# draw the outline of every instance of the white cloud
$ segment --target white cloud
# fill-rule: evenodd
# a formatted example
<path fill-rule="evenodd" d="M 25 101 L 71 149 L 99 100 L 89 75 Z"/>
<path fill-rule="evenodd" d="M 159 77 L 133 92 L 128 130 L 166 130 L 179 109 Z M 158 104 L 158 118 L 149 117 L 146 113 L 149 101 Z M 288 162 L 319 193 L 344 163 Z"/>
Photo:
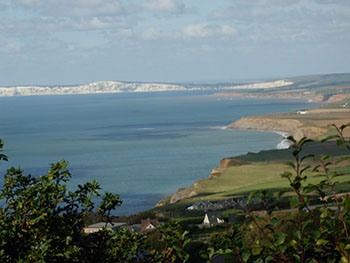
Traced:
<path fill-rule="evenodd" d="M 145 11 L 153 13 L 168 13 L 177 14 L 186 12 L 186 7 L 184 3 L 180 0 L 149 0 L 139 4 L 140 8 Z"/>
<path fill-rule="evenodd" d="M 22 46 L 21 43 L 17 42 L 9 42 L 1 43 L 0 41 L 0 53 L 8 53 L 19 52 Z"/>
<path fill-rule="evenodd" d="M 277 1 L 279 0 L 238 0 L 228 8 L 213 11 L 210 16 L 211 21 L 221 20 L 234 25 L 237 32 L 237 39 L 244 42 L 250 40 L 254 43 L 270 43 L 283 42 L 306 43 L 306 42 L 318 44 L 322 42 L 327 43 L 332 43 L 332 41 L 337 41 L 335 35 L 349 34 L 350 28 L 350 17 L 346 6 L 339 6 L 346 3 L 341 0 L 314 0 L 307 2 L 295 0 Z M 346 0 L 348 4 L 350 1 Z"/>
<path fill-rule="evenodd" d="M 24 7 L 31 8 L 35 8 L 36 10 L 40 10 L 43 15 L 48 15 L 57 17 L 62 16 L 89 16 L 112 15 L 116 15 L 124 13 L 125 9 L 119 0 L 13 0 L 15 4 Z"/>
<path fill-rule="evenodd" d="M 319 4 L 326 4 L 341 5 L 345 5 L 350 6 L 350 1 L 348 0 L 315 0 L 313 1 Z"/>
<path fill-rule="evenodd" d="M 212 38 L 231 37 L 236 34 L 236 30 L 232 26 L 228 25 L 223 25 L 204 23 L 200 23 L 198 24 L 192 24 L 188 25 L 181 29 L 177 31 L 169 32 L 160 31 L 154 28 L 150 28 L 142 32 L 141 35 L 142 38 L 147 40 L 160 39 L 160 38 L 165 39 L 189 39 L 187 40 L 193 39 L 208 38 L 206 39 Z"/>
<path fill-rule="evenodd" d="M 232 26 L 228 25 L 221 25 L 205 23 L 201 23 L 199 24 L 194 24 L 186 26 L 183 31 L 183 36 L 186 38 L 202 38 L 218 36 L 230 36 L 235 35 L 236 31 Z"/>
<path fill-rule="evenodd" d="M 141 37 L 147 40 L 157 39 L 158 38 L 162 37 L 163 33 L 153 28 L 149 28 L 151 29 L 147 29 L 146 31 L 142 32 Z"/>

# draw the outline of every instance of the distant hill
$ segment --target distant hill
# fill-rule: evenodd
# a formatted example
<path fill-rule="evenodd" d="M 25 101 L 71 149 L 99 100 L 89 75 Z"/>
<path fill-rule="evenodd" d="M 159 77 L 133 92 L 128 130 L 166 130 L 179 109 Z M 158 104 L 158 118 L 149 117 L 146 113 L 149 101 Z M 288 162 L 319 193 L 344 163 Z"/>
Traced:
<path fill-rule="evenodd" d="M 279 82 L 284 81 L 284 85 L 275 86 L 275 87 L 264 88 L 264 86 L 267 82 L 255 84 L 262 88 L 250 89 L 239 89 L 235 88 L 230 91 L 226 87 L 226 91 L 216 93 L 215 96 L 239 96 L 262 97 L 291 98 L 306 98 L 313 101 L 324 102 L 324 101 L 333 102 L 341 101 L 350 96 L 350 73 L 344 73 L 340 74 L 331 74 L 319 75 L 301 76 L 289 78 L 282 80 L 278 80 Z"/>
<path fill-rule="evenodd" d="M 309 93 L 315 95 L 321 94 L 325 95 L 344 94 L 350 94 L 350 73 L 345 73 L 341 74 L 335 74 L 317 75 L 303 76 L 281 79 L 275 79 L 264 81 L 253 81 L 227 82 L 182 84 L 160 83 L 132 82 L 110 81 L 103 81 L 86 84 L 70 86 L 24 86 L 0 87 L 0 97 L 9 96 L 55 95 L 82 94 L 111 93 L 149 92 L 176 91 L 201 90 L 215 90 L 228 93 L 233 91 L 242 95 L 242 92 L 252 94 L 256 93 L 261 94 L 271 94 L 274 96 L 282 94 L 292 96 L 302 96 Z"/>

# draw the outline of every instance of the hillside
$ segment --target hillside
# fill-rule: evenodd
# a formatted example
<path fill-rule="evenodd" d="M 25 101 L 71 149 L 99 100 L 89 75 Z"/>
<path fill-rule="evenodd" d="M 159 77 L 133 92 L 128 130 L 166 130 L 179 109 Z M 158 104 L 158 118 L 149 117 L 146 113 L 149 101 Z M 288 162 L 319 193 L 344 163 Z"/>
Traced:
<path fill-rule="evenodd" d="M 274 150 L 264 151 L 257 153 L 250 153 L 240 156 L 226 158 L 221 161 L 219 167 L 213 169 L 211 173 L 207 179 L 197 181 L 193 185 L 186 188 L 180 189 L 174 194 L 166 199 L 158 203 L 159 211 L 164 211 L 182 208 L 183 209 L 198 201 L 205 200 L 225 200 L 242 196 L 246 196 L 250 192 L 255 190 L 268 189 L 273 191 L 288 187 L 288 181 L 280 176 L 284 171 L 290 170 L 285 164 L 286 161 L 292 161 L 291 149 L 285 149 L 283 150 Z M 306 148 L 305 155 L 311 153 L 316 155 L 327 154 L 337 156 L 348 154 L 345 148 L 340 148 L 333 142 L 329 142 L 325 144 L 317 141 L 323 138 L 330 135 L 336 134 L 336 130 L 331 124 L 339 126 L 350 122 L 350 97 L 338 95 L 339 99 L 323 104 L 318 109 L 304 110 L 296 112 L 283 113 L 246 117 L 232 123 L 228 127 L 234 129 L 245 129 L 279 131 L 287 132 L 292 135 L 297 139 L 301 139 L 304 136 L 315 140 L 316 142 L 310 145 Z M 338 178 L 339 183 L 337 186 L 339 191 L 349 191 L 350 173 L 350 162 L 348 161 L 335 169 L 344 172 L 344 176 Z M 336 89 L 328 87 L 328 93 L 335 93 L 339 91 L 339 87 L 345 92 L 343 84 Z M 344 130 L 343 136 L 350 138 L 350 127 Z M 322 179 L 315 177 L 311 177 L 309 182 L 316 183 Z M 309 165 L 316 165 L 313 161 Z M 316 90 L 320 88 L 315 87 Z"/>
<path fill-rule="evenodd" d="M 331 74 L 325 75 L 304 76 L 292 78 L 264 80 L 265 81 L 254 81 L 250 80 L 235 82 L 196 83 L 177 84 L 173 83 L 160 83 L 109 81 L 102 81 L 79 85 L 63 86 L 16 86 L 0 87 L 0 97 L 19 96 L 48 95 L 90 94 L 103 93 L 119 93 L 142 92 L 184 91 L 203 90 L 210 91 L 217 91 L 216 96 L 253 96 L 292 97 L 307 97 L 315 101 L 323 101 L 328 100 L 332 95 L 340 95 L 350 96 L 350 74 Z"/>
<path fill-rule="evenodd" d="M 244 90 L 244 89 L 232 91 L 219 92 L 214 95 L 217 96 L 237 96 L 260 97 L 292 98 L 303 98 L 318 102 L 336 102 L 341 101 L 346 98 L 350 98 L 350 73 L 345 73 L 343 74 L 331 74 L 321 75 L 303 76 L 285 79 L 286 83 L 292 83 L 289 85 L 282 86 L 269 89 L 258 89 Z"/>

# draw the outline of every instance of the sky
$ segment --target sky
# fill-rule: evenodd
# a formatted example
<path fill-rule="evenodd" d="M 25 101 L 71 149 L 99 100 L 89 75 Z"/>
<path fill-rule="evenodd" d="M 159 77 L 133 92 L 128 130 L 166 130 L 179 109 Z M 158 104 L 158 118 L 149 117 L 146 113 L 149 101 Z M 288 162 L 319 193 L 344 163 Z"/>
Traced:
<path fill-rule="evenodd" d="M 255 79 L 280 78 L 301 75 L 350 72 L 350 0 L 173 0 L 0 0 L 0 86 L 23 85 L 59 85 L 82 84 L 105 80 L 160 82 L 221 81 Z"/>

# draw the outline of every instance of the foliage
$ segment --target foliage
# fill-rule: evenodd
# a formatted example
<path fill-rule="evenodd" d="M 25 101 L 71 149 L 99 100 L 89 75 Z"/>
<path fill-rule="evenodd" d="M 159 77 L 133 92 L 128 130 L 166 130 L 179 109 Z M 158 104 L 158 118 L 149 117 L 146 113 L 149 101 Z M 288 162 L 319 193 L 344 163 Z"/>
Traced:
<path fill-rule="evenodd" d="M 71 176 L 66 168 L 68 164 L 65 160 L 51 165 L 48 174 L 37 177 L 25 175 L 21 169 L 13 167 L 7 170 L 0 194 L 0 198 L 3 206 L 0 210 L 0 262 L 72 262 L 77 261 L 82 252 L 80 245 L 82 230 L 85 226 L 83 220 L 85 214 L 94 208 L 93 198 L 100 195 L 100 185 L 95 181 L 89 182 L 83 185 L 78 185 L 78 190 L 68 192 L 66 184 Z M 108 193 L 104 193 L 103 200 L 99 209 L 107 214 L 119 204 L 119 196 Z M 0 151 L 4 145 L 0 142 Z M 8 159 L 1 154 L 3 160 Z"/>

